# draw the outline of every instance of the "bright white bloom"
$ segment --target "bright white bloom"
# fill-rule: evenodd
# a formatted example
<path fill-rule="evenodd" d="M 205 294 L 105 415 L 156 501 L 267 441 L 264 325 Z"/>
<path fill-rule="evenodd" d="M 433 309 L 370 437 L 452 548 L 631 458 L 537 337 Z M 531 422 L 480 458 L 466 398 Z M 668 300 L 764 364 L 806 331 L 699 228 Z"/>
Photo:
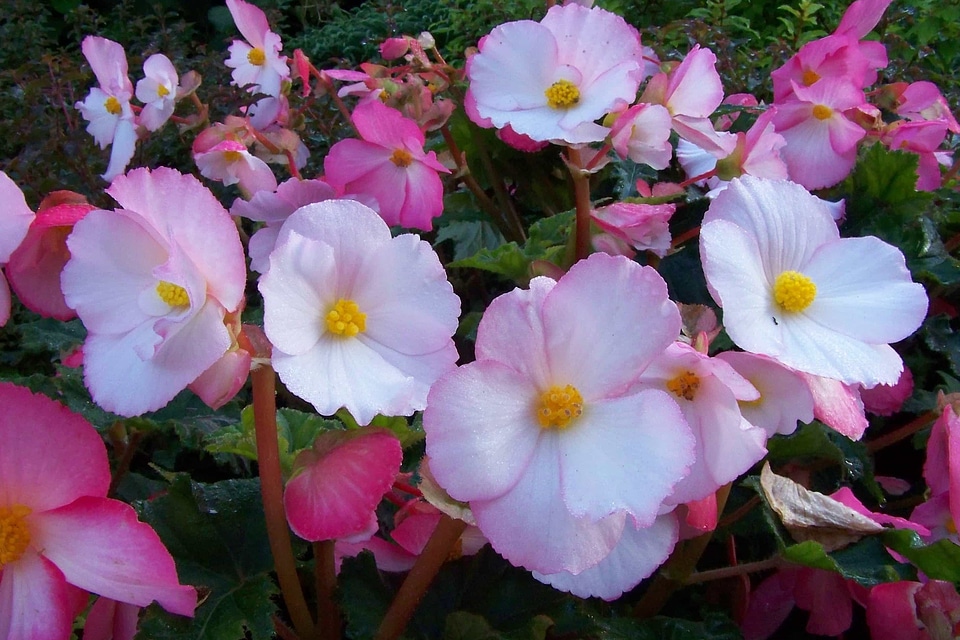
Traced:
<path fill-rule="evenodd" d="M 874 237 L 841 238 L 828 206 L 798 185 L 787 181 L 768 181 L 747 176 L 735 180 L 710 204 L 700 234 L 702 263 L 710 292 L 724 310 L 724 323 L 731 338 L 741 349 L 769 356 L 796 370 L 853 384 L 871 385 L 896 383 L 902 369 L 902 359 L 888 344 L 904 339 L 918 328 L 926 314 L 927 299 L 923 286 L 913 283 L 900 250 Z"/>
<path fill-rule="evenodd" d="M 292 214 L 281 229 L 268 271 L 259 281 L 265 309 L 264 329 L 273 346 L 273 366 L 290 391 L 313 404 L 319 413 L 330 416 L 343 406 L 362 424 L 369 423 L 377 414 L 408 415 L 425 407 L 427 392 L 437 378 L 454 367 L 458 354 L 451 338 L 457 327 L 460 304 L 433 249 L 415 235 L 405 234 L 392 239 L 388 227 L 374 211 L 355 201 L 331 200 L 305 206 Z"/>
<path fill-rule="evenodd" d="M 164 54 L 154 54 L 145 61 L 143 66 L 145 77 L 137 82 L 136 89 L 136 98 L 145 104 L 140 114 L 140 122 L 150 131 L 155 131 L 161 127 L 173 113 L 179 84 L 178 74 L 171 61 Z"/>

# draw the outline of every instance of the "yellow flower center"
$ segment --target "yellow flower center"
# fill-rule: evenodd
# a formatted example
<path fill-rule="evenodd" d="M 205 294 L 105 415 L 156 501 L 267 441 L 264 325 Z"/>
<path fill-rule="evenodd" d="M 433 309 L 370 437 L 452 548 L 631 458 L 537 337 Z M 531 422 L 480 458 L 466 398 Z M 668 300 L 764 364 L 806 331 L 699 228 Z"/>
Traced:
<path fill-rule="evenodd" d="M 224 154 L 224 158 L 227 162 L 231 163 L 240 162 L 243 158 L 243 154 L 238 151 L 225 151 Z"/>
<path fill-rule="evenodd" d="M 952 517 L 948 517 L 948 518 L 945 524 L 945 528 L 947 532 L 954 535 L 958 533 L 957 528 L 955 522 Z"/>
<path fill-rule="evenodd" d="M 814 301 L 817 289 L 813 281 L 808 277 L 796 271 L 785 271 L 778 276 L 774 285 L 774 298 L 778 305 L 785 311 L 793 313 L 804 311 Z"/>
<path fill-rule="evenodd" d="M 693 371 L 684 371 L 666 382 L 666 386 L 669 391 L 679 398 L 685 399 L 690 401 L 694 400 L 701 385 L 701 380 Z"/>
<path fill-rule="evenodd" d="M 0 567 L 19 560 L 26 550 L 30 542 L 30 533 L 24 518 L 31 513 L 30 509 L 21 505 L 14 505 L 10 507 L 0 507 Z"/>
<path fill-rule="evenodd" d="M 169 95 L 170 91 L 166 86 L 161 84 L 162 85 L 159 85 L 157 89 L 157 93 L 160 98 L 165 97 Z"/>
<path fill-rule="evenodd" d="M 413 161 L 412 155 L 404 149 L 395 149 L 390 158 L 390 160 L 397 166 L 403 168 L 408 167 Z"/>
<path fill-rule="evenodd" d="M 104 104 L 104 108 L 105 108 L 107 112 L 113 115 L 120 115 L 122 112 L 122 107 L 118 99 L 113 96 L 107 98 Z"/>
<path fill-rule="evenodd" d="M 814 107 L 812 112 L 814 117 L 820 120 L 825 120 L 830 118 L 833 114 L 833 110 L 829 107 L 823 104 L 819 104 Z"/>
<path fill-rule="evenodd" d="M 256 66 L 260 66 L 264 64 L 266 58 L 264 50 L 258 47 L 257 47 L 250 50 L 247 55 L 248 61 L 252 64 Z"/>
<path fill-rule="evenodd" d="M 541 394 L 536 412 L 537 419 L 542 428 L 547 429 L 551 428 L 564 429 L 568 427 L 571 422 L 582 415 L 583 407 L 583 398 L 577 389 L 569 384 L 564 387 L 553 386 Z"/>
<path fill-rule="evenodd" d="M 179 307 L 188 306 L 190 302 L 188 294 L 185 288 L 167 281 L 160 281 L 156 287 L 157 295 L 167 304 L 172 307 Z"/>
<path fill-rule="evenodd" d="M 811 70 L 806 70 L 802 75 L 802 81 L 804 85 L 809 86 L 813 84 L 818 81 L 821 77 L 815 71 Z"/>
<path fill-rule="evenodd" d="M 326 326 L 331 333 L 345 337 L 354 337 L 365 330 L 366 313 L 361 312 L 356 302 L 348 299 L 339 299 L 326 316 Z"/>
<path fill-rule="evenodd" d="M 580 98 L 580 92 L 576 85 L 567 80 L 559 80 L 546 89 L 544 93 L 551 108 L 558 109 L 565 109 L 577 104 Z"/>

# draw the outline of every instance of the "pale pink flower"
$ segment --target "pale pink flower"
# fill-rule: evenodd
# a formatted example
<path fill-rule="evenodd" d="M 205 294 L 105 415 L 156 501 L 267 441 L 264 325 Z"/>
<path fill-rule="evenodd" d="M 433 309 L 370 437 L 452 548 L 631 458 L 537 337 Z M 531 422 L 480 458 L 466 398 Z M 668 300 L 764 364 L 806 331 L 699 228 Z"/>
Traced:
<path fill-rule="evenodd" d="M 434 151 L 426 152 L 422 149 L 426 138 L 416 123 L 376 100 L 357 105 L 353 115 L 353 122 L 362 139 L 348 139 L 337 142 L 324 160 L 326 179 L 339 193 L 358 194 L 375 198 L 380 215 L 388 224 L 427 230 L 432 229 L 432 219 L 440 215 L 443 208 L 443 185 L 438 173 L 450 173 L 437 159 Z"/>
<path fill-rule="evenodd" d="M 377 529 L 376 507 L 392 485 L 403 458 L 399 440 L 389 431 L 375 427 L 351 431 L 327 431 L 318 436 L 312 447 L 298 454 L 291 477 L 285 487 L 283 500 L 287 519 L 294 533 L 308 541 L 329 540 L 348 537 Z"/>
<path fill-rule="evenodd" d="M 427 243 L 408 233 L 391 239 L 389 228 L 371 209 L 351 200 L 330 200 L 299 208 L 285 223 L 259 286 L 264 299 L 264 329 L 273 346 L 273 365 L 289 391 L 310 402 L 322 415 L 331 415 L 344 406 L 360 424 L 368 424 L 377 414 L 408 415 L 425 407 L 428 388 L 438 377 L 453 367 L 458 354 L 451 338 L 456 329 L 460 304 L 435 253 Z"/>
<path fill-rule="evenodd" d="M 4 172 L 0 171 L 0 200 L 6 205 L 0 208 L 0 268 L 5 265 L 27 235 L 28 230 L 35 218 L 35 214 L 28 206 L 21 190 Z M 4 326 L 10 317 L 12 301 L 9 286 L 2 270 L 0 273 L 0 326 Z"/>
<path fill-rule="evenodd" d="M 468 502 L 477 523 L 494 548 L 512 563 L 535 571 L 535 577 L 565 589 L 613 597 L 646 577 L 667 557 L 676 539 L 677 525 L 672 515 L 658 521 L 663 502 L 693 462 L 693 438 L 680 410 L 669 395 L 659 390 L 632 388 L 643 371 L 679 334 L 680 320 L 676 306 L 668 298 L 665 284 L 655 271 L 621 257 L 594 254 L 573 266 L 558 282 L 542 276 L 532 279 L 528 290 L 516 289 L 493 300 L 480 323 L 476 345 L 476 360 L 442 377 L 431 387 L 424 419 L 431 473 L 454 499 Z"/>
<path fill-rule="evenodd" d="M 194 159 L 203 176 L 210 179 L 220 181 L 225 185 L 236 184 L 245 196 L 250 197 L 260 191 L 273 192 L 277 187 L 277 180 L 271 168 L 261 159 L 251 154 L 243 143 L 231 140 L 223 140 L 212 147 L 198 152 L 194 144 Z"/>
<path fill-rule="evenodd" d="M 669 141 L 672 119 L 669 111 L 663 105 L 642 103 L 633 106 L 621 113 L 613 124 L 610 133 L 610 141 L 615 151 L 622 157 L 628 158 L 637 163 L 646 164 L 655 169 L 665 169 L 669 164 L 672 156 L 673 148 Z"/>
<path fill-rule="evenodd" d="M 841 238 L 827 206 L 798 185 L 784 181 L 768 181 L 746 176 L 734 180 L 712 203 L 705 216 L 700 235 L 702 264 L 710 292 L 724 311 L 724 324 L 732 340 L 745 351 L 769 356 L 793 369 L 854 384 L 895 383 L 902 369 L 902 359 L 888 344 L 905 338 L 918 328 L 926 314 L 927 298 L 922 286 L 912 282 L 901 251 L 874 237 Z"/>
<path fill-rule="evenodd" d="M 264 12 L 259 8 L 243 0 L 226 0 L 227 6 L 239 31 L 246 38 L 246 42 L 235 40 L 229 49 L 230 56 L 224 64 L 233 69 L 232 75 L 233 83 L 240 87 L 250 87 L 250 91 L 277 97 L 281 94 L 282 80 L 289 78 L 290 72 L 286 56 L 279 56 L 282 45 L 280 37 L 271 31 Z"/>
<path fill-rule="evenodd" d="M 122 207 L 113 211 L 95 210 L 77 223 L 67 242 L 71 257 L 63 271 L 61 282 L 67 304 L 75 309 L 89 332 L 84 345 L 84 378 L 95 402 L 106 409 L 127 417 L 159 409 L 216 362 L 233 343 L 224 318 L 241 305 L 246 277 L 242 248 L 234 222 L 216 198 L 195 178 L 164 167 L 155 170 L 137 169 L 117 179 L 107 191 Z"/>
<path fill-rule="evenodd" d="M 137 82 L 136 89 L 136 98 L 145 105 L 140 114 L 139 121 L 148 131 L 155 131 L 162 127 L 173 113 L 179 87 L 179 77 L 171 61 L 164 54 L 153 54 L 145 61 L 143 67 L 145 77 Z"/>
<path fill-rule="evenodd" d="M 591 218 L 601 229 L 637 250 L 644 251 L 648 250 L 661 257 L 665 256 L 671 246 L 671 237 L 668 223 L 677 208 L 672 204 L 652 205 L 648 204 L 619 202 L 591 211 Z"/>
<path fill-rule="evenodd" d="M 134 154 L 137 137 L 135 117 L 129 102 L 135 92 L 128 76 L 128 67 L 124 49 L 121 44 L 96 36 L 87 36 L 82 43 L 81 48 L 99 83 L 99 87 L 93 88 L 83 102 L 76 102 L 75 107 L 89 123 L 86 130 L 92 135 L 102 150 L 112 145 L 111 155 L 107 170 L 102 176 L 108 182 L 123 173 Z"/>
<path fill-rule="evenodd" d="M 840 380 L 804 373 L 800 373 L 813 397 L 815 418 L 829 427 L 853 440 L 860 440 L 869 425 L 859 391 L 859 386 L 855 384 L 845 384 Z"/>
<path fill-rule="evenodd" d="M 0 636 L 8 640 L 69 640 L 80 589 L 135 606 L 145 606 L 154 601 L 175 614 L 191 616 L 198 601 L 195 589 L 179 583 L 174 562 L 153 529 L 139 521 L 131 506 L 106 497 L 111 477 L 105 448 L 99 435 L 87 421 L 48 398 L 8 383 L 0 383 L 0 403 L 5 408 L 0 415 L 0 527 L 4 543 L 0 551 Z"/>
<path fill-rule="evenodd" d="M 610 112 L 621 109 L 634 101 L 644 68 L 639 33 L 619 16 L 598 8 L 589 9 L 573 4 L 551 7 L 540 23 L 527 20 L 501 24 L 479 42 L 479 52 L 468 60 L 469 93 L 481 118 L 489 119 L 497 129 L 510 125 L 514 131 L 536 140 L 563 143 L 584 143 L 604 140 L 609 130 L 593 122 Z"/>
<path fill-rule="evenodd" d="M 751 353 L 729 351 L 718 354 L 717 358 L 729 364 L 755 387 L 759 393 L 759 399 L 739 402 L 740 410 L 744 418 L 753 425 L 763 428 L 770 437 L 777 434 L 788 435 L 795 431 L 798 422 L 811 423 L 814 417 L 814 406 L 813 397 L 801 375 L 785 367 L 773 359 Z"/>
<path fill-rule="evenodd" d="M 889 86 L 896 89 L 896 103 L 895 110 L 898 115 L 911 120 L 940 121 L 946 123 L 949 130 L 954 133 L 960 133 L 960 126 L 951 111 L 948 103 L 934 83 L 926 81 L 920 81 L 908 84 L 898 83 Z"/>

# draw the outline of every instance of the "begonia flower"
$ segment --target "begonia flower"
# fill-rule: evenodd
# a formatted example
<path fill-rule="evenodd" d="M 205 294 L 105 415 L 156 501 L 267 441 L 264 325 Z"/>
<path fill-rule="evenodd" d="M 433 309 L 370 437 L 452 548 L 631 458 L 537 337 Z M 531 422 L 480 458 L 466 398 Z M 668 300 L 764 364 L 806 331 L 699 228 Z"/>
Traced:
<path fill-rule="evenodd" d="M 324 161 L 326 179 L 340 193 L 368 195 L 376 200 L 378 212 L 388 224 L 427 230 L 432 229 L 432 219 L 440 215 L 443 208 L 443 186 L 438 173 L 450 173 L 437 159 L 434 151 L 426 152 L 422 149 L 426 138 L 416 123 L 377 101 L 361 103 L 354 111 L 352 120 L 361 138 L 341 140 L 333 146 Z"/>
<path fill-rule="evenodd" d="M 479 52 L 468 60 L 466 69 L 470 84 L 468 95 L 475 101 L 477 113 L 498 128 L 510 125 L 516 133 L 526 135 L 534 140 L 573 144 L 601 141 L 607 136 L 608 129 L 593 122 L 608 113 L 625 107 L 634 101 L 644 68 L 643 55 L 638 32 L 619 16 L 599 8 L 588 9 L 577 4 L 551 7 L 540 23 L 528 20 L 509 22 L 498 26 L 479 42 Z"/>
<path fill-rule="evenodd" d="M 113 600 L 109 598 L 100 597 L 95 601 L 87 615 L 83 630 L 83 640 L 134 640 L 138 629 L 139 617 L 142 607 Z"/>
<path fill-rule="evenodd" d="M 775 434 L 789 435 L 796 430 L 798 422 L 811 423 L 814 417 L 814 406 L 813 397 L 802 377 L 771 358 L 745 352 L 728 351 L 718 354 L 717 358 L 729 364 L 755 387 L 761 396 L 755 400 L 739 402 L 740 411 L 745 419 L 753 425 L 763 428 L 771 438 Z"/>
<path fill-rule="evenodd" d="M 866 606 L 866 620 L 873 640 L 941 640 L 960 637 L 960 596 L 952 583 L 940 580 L 931 580 L 925 583 L 904 581 L 877 584 L 871 589 Z"/>
<path fill-rule="evenodd" d="M 237 184 L 242 193 L 249 197 L 261 191 L 274 191 L 277 187 L 276 177 L 268 165 L 261 159 L 251 154 L 243 143 L 230 140 L 225 140 L 204 151 L 194 151 L 194 159 L 203 176 L 210 179 L 220 181 L 225 185 Z"/>
<path fill-rule="evenodd" d="M 150 131 L 155 131 L 162 127 L 173 113 L 179 88 L 179 77 L 171 61 L 164 54 L 153 54 L 145 61 L 143 67 L 145 77 L 137 82 L 135 94 L 138 100 L 144 103 L 145 107 L 141 111 L 139 118 L 140 123 Z"/>
<path fill-rule="evenodd" d="M 232 69 L 232 83 L 240 87 L 249 87 L 250 91 L 276 97 L 280 96 L 282 80 L 289 78 L 290 73 L 286 56 L 279 56 L 282 45 L 279 35 L 271 31 L 265 14 L 262 9 L 243 0 L 226 0 L 226 4 L 238 29 L 247 41 L 235 40 L 229 48 L 230 56 L 224 64 Z"/>
<path fill-rule="evenodd" d="M 5 265 L 27 235 L 28 230 L 35 218 L 35 214 L 29 207 L 20 188 L 4 172 L 0 171 L 0 199 L 5 205 L 0 208 L 0 268 Z M 10 317 L 12 301 L 9 286 L 3 272 L 0 270 L 0 326 L 4 326 Z"/>
<path fill-rule="evenodd" d="M 288 390 L 311 403 L 322 415 L 331 415 L 344 406 L 360 424 L 368 424 L 377 414 L 407 415 L 424 408 L 430 384 L 453 367 L 458 355 L 451 337 L 456 330 L 460 304 L 433 249 L 411 233 L 392 238 L 388 227 L 374 211 L 355 201 L 331 200 L 305 206 L 289 217 L 281 230 L 268 270 L 259 280 L 264 301 L 264 329 L 273 347 L 273 365 Z"/>
<path fill-rule="evenodd" d="M 926 314 L 927 299 L 923 286 L 913 283 L 900 250 L 874 237 L 841 238 L 827 205 L 798 185 L 784 181 L 768 181 L 746 176 L 735 180 L 709 205 L 700 234 L 702 264 L 711 294 L 724 311 L 724 324 L 732 340 L 745 351 L 767 355 L 795 370 L 864 386 L 896 382 L 902 369 L 902 360 L 889 344 L 904 339 L 918 328 Z"/>
<path fill-rule="evenodd" d="M 620 202 L 601 207 L 591 212 L 591 219 L 603 230 L 638 250 L 644 251 L 648 250 L 661 257 L 665 256 L 670 249 L 671 237 L 668 223 L 677 208 L 672 204 L 655 205 L 638 203 L 624 203 Z"/>
<path fill-rule="evenodd" d="M 942 179 L 937 151 L 946 138 L 948 124 L 943 121 L 901 121 L 890 126 L 881 137 L 882 142 L 893 150 L 907 151 L 918 154 L 918 179 L 916 185 L 917 190 L 932 191 L 940 188 Z"/>
<path fill-rule="evenodd" d="M 668 394 L 658 390 L 633 388 L 645 368 L 679 335 L 680 318 L 675 304 L 668 299 L 665 283 L 654 270 L 621 257 L 595 254 L 575 264 L 558 282 L 542 276 L 533 278 L 527 290 L 516 289 L 493 300 L 477 328 L 476 360 L 440 378 L 431 388 L 423 420 L 432 475 L 454 499 L 469 503 L 476 522 L 495 550 L 512 563 L 536 572 L 535 577 L 564 589 L 612 597 L 638 583 L 664 561 L 676 542 L 677 524 L 672 513 L 659 520 L 662 504 L 693 463 L 694 440 L 678 406 Z"/>
<path fill-rule="evenodd" d="M 960 421 L 952 406 L 948 404 L 939 418 L 933 425 L 927 447 L 927 455 L 923 468 L 923 476 L 930 490 L 930 498 L 915 508 L 911 515 L 911 519 L 929 528 L 931 532 L 929 538 L 935 540 L 947 538 L 959 543 L 956 523 L 960 521 Z"/>
<path fill-rule="evenodd" d="M 860 390 L 860 397 L 867 412 L 881 416 L 889 416 L 900 411 L 905 401 L 912 395 L 914 388 L 914 380 L 910 367 L 904 366 L 903 372 L 895 385 L 877 385 L 871 388 L 864 388 Z"/>
<path fill-rule="evenodd" d="M 95 402 L 107 410 L 129 417 L 160 408 L 217 361 L 233 343 L 224 318 L 241 306 L 246 277 L 242 247 L 234 222 L 216 198 L 195 178 L 167 168 L 137 169 L 117 179 L 106 192 L 119 203 L 120 209 L 91 211 L 76 225 L 67 242 L 71 255 L 60 280 L 67 304 L 76 310 L 88 333 L 84 346 L 84 380 Z"/>
<path fill-rule="evenodd" d="M 6 640 L 68 640 L 81 590 L 142 608 L 155 601 L 172 613 L 192 617 L 198 599 L 194 587 L 179 584 L 173 559 L 151 527 L 139 521 L 131 506 L 106 497 L 111 477 L 106 450 L 98 433 L 85 419 L 48 398 L 8 383 L 0 383 L 0 483 L 0 636 Z"/>
<path fill-rule="evenodd" d="M 672 156 L 673 148 L 669 141 L 671 130 L 671 115 L 663 105 L 641 103 L 631 107 L 618 116 L 611 129 L 610 140 L 615 151 L 622 157 L 626 157 L 637 163 L 646 164 L 655 169 L 665 169 L 669 164 Z"/>
<path fill-rule="evenodd" d="M 102 150 L 112 145 L 111 155 L 106 172 L 101 176 L 108 182 L 123 173 L 134 154 L 137 137 L 135 116 L 129 102 L 135 92 L 128 76 L 128 66 L 124 49 L 119 43 L 98 36 L 88 36 L 82 42 L 81 49 L 99 83 L 99 87 L 93 88 L 83 102 L 76 102 L 75 107 L 89 123 L 86 130 L 92 135 Z"/>

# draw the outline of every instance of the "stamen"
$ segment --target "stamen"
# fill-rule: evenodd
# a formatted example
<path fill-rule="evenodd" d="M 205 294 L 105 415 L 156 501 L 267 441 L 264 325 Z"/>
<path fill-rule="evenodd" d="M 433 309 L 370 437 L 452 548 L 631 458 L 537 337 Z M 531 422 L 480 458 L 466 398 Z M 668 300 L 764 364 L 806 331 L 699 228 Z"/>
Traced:
<path fill-rule="evenodd" d="M 817 288 L 813 281 L 808 277 L 796 271 L 785 271 L 778 276 L 775 282 L 773 292 L 776 303 L 785 311 L 792 313 L 804 311 L 815 300 Z"/>
<path fill-rule="evenodd" d="M 564 109 L 575 105 L 579 102 L 580 94 L 578 87 L 568 80 L 559 80 L 546 89 L 544 93 L 547 99 L 548 104 L 551 108 L 558 109 Z"/>
<path fill-rule="evenodd" d="M 0 507 L 0 567 L 19 560 L 25 552 L 30 543 L 31 535 L 24 518 L 32 512 L 29 508 L 21 505 L 14 505 L 10 507 Z"/>
<path fill-rule="evenodd" d="M 157 295 L 167 304 L 172 307 L 184 307 L 190 304 L 189 296 L 185 288 L 167 281 L 160 281 L 156 287 Z"/>
<path fill-rule="evenodd" d="M 551 428 L 564 429 L 568 427 L 570 423 L 582 415 L 583 407 L 583 400 L 581 395 L 575 387 L 569 384 L 564 387 L 554 386 L 541 394 L 536 412 L 537 419 L 542 428 L 547 429 Z"/>
<path fill-rule="evenodd" d="M 158 96 L 162 98 L 163 97 L 167 97 L 165 96 L 169 95 L 170 91 L 166 86 L 161 84 L 162 85 L 158 85 L 157 92 Z"/>
<path fill-rule="evenodd" d="M 822 77 L 813 70 L 806 70 L 802 75 L 802 81 L 805 86 L 809 86 L 813 84 L 819 80 Z"/>
<path fill-rule="evenodd" d="M 403 168 L 407 167 L 412 163 L 413 159 L 412 155 L 404 149 L 395 149 L 390 158 L 390 160 L 397 166 Z"/>
<path fill-rule="evenodd" d="M 227 162 L 231 163 L 240 162 L 243 158 L 243 154 L 238 151 L 225 151 L 224 154 L 224 158 Z"/>
<path fill-rule="evenodd" d="M 339 299 L 326 316 L 326 326 L 331 333 L 347 338 L 355 336 L 364 331 L 366 315 L 360 309 L 356 302 L 348 299 Z"/>
<path fill-rule="evenodd" d="M 113 115 L 120 115 L 122 112 L 122 107 L 118 99 L 113 96 L 109 96 L 104 103 L 104 107 L 107 112 Z"/>
<path fill-rule="evenodd" d="M 667 389 L 677 397 L 690 401 L 694 400 L 701 385 L 700 379 L 693 371 L 685 371 L 666 382 Z"/>
<path fill-rule="evenodd" d="M 812 113 L 815 118 L 819 120 L 825 120 L 830 118 L 833 114 L 833 110 L 829 107 L 823 104 L 819 104 L 814 107 Z"/>
<path fill-rule="evenodd" d="M 265 62 L 266 57 L 263 49 L 257 47 L 250 50 L 247 55 L 248 61 L 252 64 L 256 66 L 262 66 Z"/>

